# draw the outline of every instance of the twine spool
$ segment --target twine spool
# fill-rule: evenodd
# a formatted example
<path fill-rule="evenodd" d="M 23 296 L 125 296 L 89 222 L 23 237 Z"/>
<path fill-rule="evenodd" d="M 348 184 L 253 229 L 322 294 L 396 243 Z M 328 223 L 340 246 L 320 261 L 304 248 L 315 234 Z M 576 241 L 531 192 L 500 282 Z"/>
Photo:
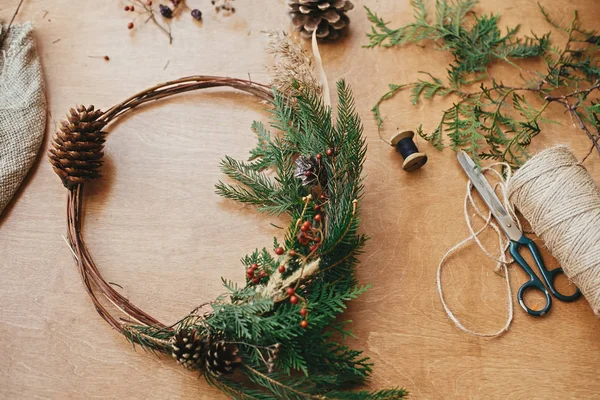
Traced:
<path fill-rule="evenodd" d="M 536 235 L 542 239 L 550 252 L 559 262 L 568 278 L 577 286 L 588 301 L 596 314 L 600 317 L 600 190 L 588 172 L 566 146 L 555 146 L 539 153 L 528 161 L 507 183 L 509 201 L 516 207 L 530 224 Z"/>
<path fill-rule="evenodd" d="M 398 132 L 390 139 L 390 143 L 402 156 L 404 160 L 402 167 L 405 171 L 410 172 L 421 168 L 427 161 L 427 156 L 419 151 L 413 140 L 414 132 L 410 131 Z"/>

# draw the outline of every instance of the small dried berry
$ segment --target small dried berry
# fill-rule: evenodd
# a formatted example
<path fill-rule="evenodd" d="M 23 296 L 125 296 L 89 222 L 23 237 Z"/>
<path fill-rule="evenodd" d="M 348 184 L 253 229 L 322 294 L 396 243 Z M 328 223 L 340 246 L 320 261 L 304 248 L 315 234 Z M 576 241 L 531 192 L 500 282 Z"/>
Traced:
<path fill-rule="evenodd" d="M 308 312 L 306 308 L 302 308 L 300 311 L 300 315 L 304 317 L 306 316 Z"/>
<path fill-rule="evenodd" d="M 266 271 L 262 270 L 264 271 L 260 271 L 260 277 L 266 277 L 267 275 Z"/>
<path fill-rule="evenodd" d="M 284 249 L 281 247 L 279 247 L 274 250 L 274 252 L 278 255 L 282 255 L 284 253 Z"/>
<path fill-rule="evenodd" d="M 173 13 L 172 9 L 165 5 L 161 4 L 159 7 L 160 14 L 165 18 L 171 18 L 173 17 Z"/>
<path fill-rule="evenodd" d="M 191 11 L 191 15 L 194 19 L 198 21 L 202 20 L 202 12 L 200 10 L 196 9 L 195 9 Z"/>
<path fill-rule="evenodd" d="M 297 296 L 293 295 L 290 298 L 290 303 L 296 305 L 294 304 L 298 304 L 299 300 Z"/>
<path fill-rule="evenodd" d="M 252 279 L 252 281 L 254 284 L 258 284 L 260 282 L 260 278 L 258 277 L 256 277 Z"/>
<path fill-rule="evenodd" d="M 302 320 L 300 324 L 300 326 L 304 329 L 306 329 L 308 326 L 308 322 L 306 320 Z"/>
<path fill-rule="evenodd" d="M 129 28 L 127 29 L 132 29 L 134 28 L 134 24 L 135 23 L 131 22 L 129 23 L 128 23 L 127 27 Z"/>
<path fill-rule="evenodd" d="M 295 293 L 295 289 L 291 287 L 288 287 L 286 290 L 287 295 L 290 296 L 294 294 Z"/>
<path fill-rule="evenodd" d="M 299 242 L 302 246 L 304 246 L 308 245 L 309 240 L 304 233 L 305 232 L 299 232 L 297 236 L 297 238 Z"/>
<path fill-rule="evenodd" d="M 282 265 L 278 267 L 278 271 L 281 273 L 284 273 L 286 269 L 284 265 Z"/>
<path fill-rule="evenodd" d="M 103 57 L 105 61 L 109 61 L 110 59 L 108 55 L 106 55 Z"/>
<path fill-rule="evenodd" d="M 132 5 L 130 8 L 130 12 L 131 10 L 133 12 L 135 9 L 136 8 Z"/>
<path fill-rule="evenodd" d="M 319 221 L 321 221 L 322 217 L 320 214 L 316 214 L 314 217 L 314 220 L 318 222 Z"/>
<path fill-rule="evenodd" d="M 298 254 L 297 253 L 296 251 L 292 249 L 292 250 L 289 251 L 289 255 L 290 257 L 294 257 Z"/>
<path fill-rule="evenodd" d="M 124 9 L 124 11 L 129 11 L 130 10 L 130 6 L 125 6 Z"/>

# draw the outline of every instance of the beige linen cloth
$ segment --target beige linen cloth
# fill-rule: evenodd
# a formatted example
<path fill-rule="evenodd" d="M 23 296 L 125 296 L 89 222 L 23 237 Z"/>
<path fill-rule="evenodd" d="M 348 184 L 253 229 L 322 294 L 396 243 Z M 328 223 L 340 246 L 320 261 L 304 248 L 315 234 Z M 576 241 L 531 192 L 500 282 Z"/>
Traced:
<path fill-rule="evenodd" d="M 17 190 L 35 160 L 43 138 L 46 124 L 46 103 L 42 73 L 39 57 L 34 44 L 31 24 L 27 23 L 22 25 L 13 24 L 0 46 L 0 215 Z M 0 26 L 0 31 L 5 32 L 7 26 Z M 0 34 L 0 38 L 5 35 Z"/>

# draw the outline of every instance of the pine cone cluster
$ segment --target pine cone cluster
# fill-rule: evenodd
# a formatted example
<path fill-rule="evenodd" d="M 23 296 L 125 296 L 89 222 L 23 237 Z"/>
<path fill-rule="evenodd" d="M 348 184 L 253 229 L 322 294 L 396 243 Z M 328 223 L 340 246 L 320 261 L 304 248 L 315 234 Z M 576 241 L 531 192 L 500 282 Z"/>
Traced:
<path fill-rule="evenodd" d="M 348 0 L 288 0 L 293 27 L 305 38 L 311 38 L 315 29 L 317 38 L 325 40 L 334 40 L 339 37 L 350 21 L 346 13 L 354 7 L 353 3 Z"/>
<path fill-rule="evenodd" d="M 176 333 L 172 347 L 172 356 L 180 364 L 191 369 L 205 369 L 217 374 L 226 374 L 230 373 L 241 363 L 241 359 L 238 355 L 239 349 L 234 345 L 221 340 L 211 340 L 210 336 L 202 336 L 197 330 L 183 329 Z"/>
<path fill-rule="evenodd" d="M 100 110 L 94 110 L 94 106 L 87 107 L 80 105 L 76 109 L 72 108 L 67 116 L 67 120 L 62 121 L 52 143 L 53 148 L 49 149 L 49 158 L 54 170 L 60 177 L 65 187 L 69 189 L 83 183 L 100 177 L 99 169 L 102 163 L 103 150 L 106 132 L 101 131 L 106 123 L 96 120 L 104 113 Z"/>

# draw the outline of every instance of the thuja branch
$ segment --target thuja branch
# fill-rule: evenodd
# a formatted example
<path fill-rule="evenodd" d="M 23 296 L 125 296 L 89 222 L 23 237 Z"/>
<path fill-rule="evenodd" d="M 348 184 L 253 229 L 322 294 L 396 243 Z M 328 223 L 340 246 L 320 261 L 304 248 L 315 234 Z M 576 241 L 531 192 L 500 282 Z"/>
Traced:
<path fill-rule="evenodd" d="M 517 167 L 528 158 L 527 149 L 533 138 L 541 132 L 540 124 L 552 122 L 544 117 L 550 103 L 555 102 L 563 105 L 577 127 L 584 131 L 595 149 L 600 153 L 598 141 L 600 107 L 592 96 L 600 87 L 600 70 L 598 53 L 600 36 L 581 27 L 576 11 L 566 27 L 555 21 L 541 5 L 540 10 L 547 22 L 566 36 L 566 43 L 559 48 L 551 44 L 549 33 L 539 36 L 517 37 L 518 25 L 502 34 L 498 25 L 499 15 L 477 15 L 471 12 L 476 0 L 436 1 L 435 19 L 430 17 L 422 0 L 412 0 L 415 21 L 396 29 L 391 29 L 383 19 L 367 9 L 368 16 L 373 24 L 368 47 L 382 46 L 389 47 L 430 40 L 438 47 L 453 54 L 454 62 L 448 66 L 447 83 L 427 72 L 418 81 L 400 85 L 392 84 L 372 110 L 380 128 L 383 124 L 380 105 L 401 91 L 410 90 L 412 104 L 437 97 L 456 96 L 456 100 L 452 107 L 444 110 L 437 127 L 428 133 L 421 125 L 417 130 L 419 134 L 439 149 L 444 147 L 445 136 L 449 138 L 451 148 L 468 151 L 476 160 L 487 159 L 501 160 Z M 495 78 L 489 68 L 495 62 L 506 63 L 517 71 L 517 82 L 511 83 L 502 82 Z M 524 70 L 519 64 L 521 59 L 542 58 L 546 66 L 536 71 Z M 477 91 L 468 90 L 475 83 L 480 84 Z"/>

